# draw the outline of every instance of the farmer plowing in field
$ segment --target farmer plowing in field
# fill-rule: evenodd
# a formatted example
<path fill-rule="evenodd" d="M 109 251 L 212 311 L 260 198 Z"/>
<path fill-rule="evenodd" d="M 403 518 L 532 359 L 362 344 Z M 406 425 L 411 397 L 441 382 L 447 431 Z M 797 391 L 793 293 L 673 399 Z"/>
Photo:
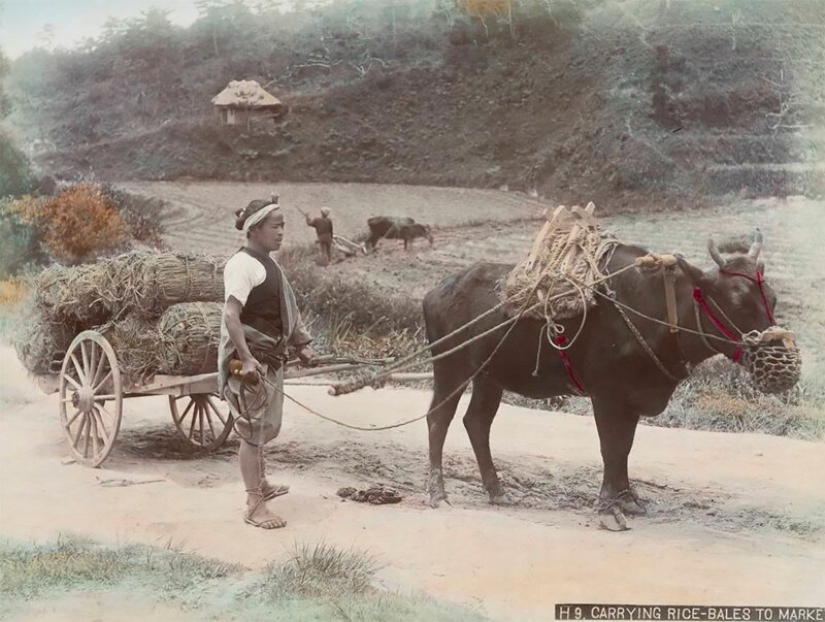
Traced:
<path fill-rule="evenodd" d="M 266 502 L 289 491 L 289 486 L 270 484 L 266 479 L 263 446 L 277 436 L 281 427 L 283 403 L 283 375 L 288 346 L 298 349 L 298 355 L 305 364 L 313 364 L 317 357 L 310 345 L 311 337 L 302 322 L 293 291 L 283 271 L 269 255 L 281 247 L 284 233 L 284 218 L 276 199 L 272 201 L 254 200 L 245 208 L 236 212 L 236 228 L 246 233 L 248 243 L 227 262 L 224 271 L 225 303 L 218 363 L 218 382 L 220 395 L 228 402 L 235 420 L 235 430 L 240 438 L 239 463 L 247 494 L 246 523 L 269 530 L 284 527 L 287 522 L 267 509 Z"/>
<path fill-rule="evenodd" d="M 320 211 L 321 217 L 311 218 L 307 213 L 305 216 L 307 225 L 315 229 L 321 257 L 321 261 L 323 265 L 328 265 L 331 260 L 331 249 L 333 241 L 333 222 L 330 216 L 331 209 L 327 207 L 322 207 Z"/>

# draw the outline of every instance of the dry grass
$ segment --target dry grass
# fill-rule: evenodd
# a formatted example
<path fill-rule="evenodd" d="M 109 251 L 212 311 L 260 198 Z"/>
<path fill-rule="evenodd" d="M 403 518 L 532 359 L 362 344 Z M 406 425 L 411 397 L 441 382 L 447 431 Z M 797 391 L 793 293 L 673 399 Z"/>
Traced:
<path fill-rule="evenodd" d="M 14 306 L 21 303 L 25 299 L 28 294 L 28 290 L 22 280 L 18 279 L 0 280 L 0 307 L 7 307 Z"/>
<path fill-rule="evenodd" d="M 381 358 L 406 355 L 423 345 L 423 318 L 420 301 L 389 295 L 376 287 L 325 271 L 314 264 L 315 250 L 311 245 L 289 248 L 282 252 L 279 259 L 294 289 L 308 325 L 316 340 L 317 345 L 330 353 L 365 358 Z"/>

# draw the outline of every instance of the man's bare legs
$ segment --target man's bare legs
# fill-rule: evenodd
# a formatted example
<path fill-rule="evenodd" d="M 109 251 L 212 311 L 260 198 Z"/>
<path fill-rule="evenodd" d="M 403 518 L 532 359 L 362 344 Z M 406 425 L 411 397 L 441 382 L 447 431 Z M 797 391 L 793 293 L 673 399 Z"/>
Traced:
<path fill-rule="evenodd" d="M 286 521 L 270 512 L 266 506 L 264 498 L 272 488 L 265 479 L 265 466 L 263 452 L 256 447 L 241 439 L 239 451 L 239 462 L 242 476 L 247 494 L 247 513 L 246 520 L 251 524 L 266 529 L 280 528 L 286 526 Z"/>

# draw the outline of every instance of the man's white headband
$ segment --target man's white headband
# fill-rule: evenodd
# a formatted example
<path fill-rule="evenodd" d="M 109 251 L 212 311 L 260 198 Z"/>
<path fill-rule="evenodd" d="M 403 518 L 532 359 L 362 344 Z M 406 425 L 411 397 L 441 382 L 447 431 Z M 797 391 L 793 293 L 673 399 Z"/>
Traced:
<path fill-rule="evenodd" d="M 280 205 L 276 203 L 272 203 L 262 208 L 245 220 L 242 231 L 246 234 L 252 227 L 261 222 L 272 212 L 279 209 Z"/>

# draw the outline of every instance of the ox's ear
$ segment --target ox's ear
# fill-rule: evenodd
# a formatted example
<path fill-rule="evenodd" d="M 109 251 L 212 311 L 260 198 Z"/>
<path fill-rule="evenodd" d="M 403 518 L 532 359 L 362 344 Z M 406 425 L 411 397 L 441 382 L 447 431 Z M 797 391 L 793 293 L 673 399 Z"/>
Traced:
<path fill-rule="evenodd" d="M 706 278 L 704 272 L 699 268 L 691 264 L 685 259 L 683 255 L 677 253 L 675 256 L 679 267 L 688 277 L 693 285 L 700 285 Z"/>
<path fill-rule="evenodd" d="M 759 273 L 763 276 L 765 275 L 765 262 L 760 259 L 760 260 L 757 261 L 757 269 Z"/>

